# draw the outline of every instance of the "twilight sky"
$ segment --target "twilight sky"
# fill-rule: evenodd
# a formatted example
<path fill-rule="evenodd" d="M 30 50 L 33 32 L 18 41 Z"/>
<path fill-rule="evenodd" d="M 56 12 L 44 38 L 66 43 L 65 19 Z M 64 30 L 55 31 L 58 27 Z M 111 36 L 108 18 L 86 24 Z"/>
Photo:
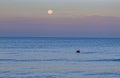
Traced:
<path fill-rule="evenodd" d="M 27 37 L 25 36 L 40 37 L 62 37 L 60 36 L 67 37 L 73 37 L 71 36 L 78 37 L 120 37 L 120 0 L 0 0 L 0 36 L 22 36 Z M 51 9 L 54 11 L 52 15 L 50 15 L 46 12 L 50 9 Z"/>

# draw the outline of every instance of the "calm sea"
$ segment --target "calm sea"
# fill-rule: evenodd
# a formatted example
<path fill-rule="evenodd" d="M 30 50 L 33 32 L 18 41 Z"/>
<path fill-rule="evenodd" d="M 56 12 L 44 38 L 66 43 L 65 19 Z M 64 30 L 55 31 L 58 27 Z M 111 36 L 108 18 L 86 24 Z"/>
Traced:
<path fill-rule="evenodd" d="M 73 37 L 65 38 L 57 38 L 53 37 L 53 38 L 48 37 L 44 38 L 45 37 L 34 38 L 30 37 L 26 38 L 15 38 L 17 37 L 9 38 L 5 38 L 1 37 L 0 40 L 0 78 L 120 78 L 120 38 L 71 38 Z M 76 53 L 76 49 L 77 50 L 80 49 L 81 53 Z"/>

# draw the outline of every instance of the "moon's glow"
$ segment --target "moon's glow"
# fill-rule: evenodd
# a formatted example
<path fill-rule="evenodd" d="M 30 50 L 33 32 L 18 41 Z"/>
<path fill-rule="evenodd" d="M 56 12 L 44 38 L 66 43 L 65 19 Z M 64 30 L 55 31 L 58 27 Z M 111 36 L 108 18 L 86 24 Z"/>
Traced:
<path fill-rule="evenodd" d="M 48 10 L 48 14 L 50 15 L 53 14 L 53 10 Z"/>

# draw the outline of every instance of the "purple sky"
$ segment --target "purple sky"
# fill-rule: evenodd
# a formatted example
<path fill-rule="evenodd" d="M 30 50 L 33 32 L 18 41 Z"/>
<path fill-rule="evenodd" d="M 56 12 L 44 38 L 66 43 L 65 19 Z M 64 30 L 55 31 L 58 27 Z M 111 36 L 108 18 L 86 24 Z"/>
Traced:
<path fill-rule="evenodd" d="M 119 10 L 120 4 L 119 6 L 120 2 L 119 0 L 93 0 L 89 1 L 89 0 L 82 1 L 78 0 L 64 1 L 64 0 L 58 1 L 51 0 L 51 2 L 48 0 L 39 0 L 41 1 L 35 0 L 1 0 L 0 3 L 0 37 L 20 36 L 29 37 L 120 37 L 120 8 Z M 51 15 L 47 14 L 47 12 L 50 8 L 51 9 L 55 12 Z"/>
<path fill-rule="evenodd" d="M 56 21 L 56 18 L 48 19 L 41 19 L 43 20 L 36 19 L 28 20 L 24 19 L 24 20 L 19 19 L 5 20 L 0 21 L 0 35 L 3 36 L 36 36 L 40 37 L 55 36 L 59 37 L 60 36 L 69 37 L 73 36 L 78 37 L 120 37 L 120 19 L 118 18 L 110 17 L 94 16 L 89 16 L 91 17 L 80 18 L 68 19 L 70 18 L 58 19 Z"/>

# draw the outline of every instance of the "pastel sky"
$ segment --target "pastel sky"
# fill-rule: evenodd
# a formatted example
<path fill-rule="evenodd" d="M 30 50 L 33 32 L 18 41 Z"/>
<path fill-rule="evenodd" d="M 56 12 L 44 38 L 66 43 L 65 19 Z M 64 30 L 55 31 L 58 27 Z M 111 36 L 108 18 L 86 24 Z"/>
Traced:
<path fill-rule="evenodd" d="M 39 37 L 85 37 L 120 37 L 120 0 L 0 0 L 0 36 L 21 36 L 28 37 L 26 36 Z M 50 9 L 51 9 L 54 11 L 52 15 L 50 15 L 46 12 Z"/>

